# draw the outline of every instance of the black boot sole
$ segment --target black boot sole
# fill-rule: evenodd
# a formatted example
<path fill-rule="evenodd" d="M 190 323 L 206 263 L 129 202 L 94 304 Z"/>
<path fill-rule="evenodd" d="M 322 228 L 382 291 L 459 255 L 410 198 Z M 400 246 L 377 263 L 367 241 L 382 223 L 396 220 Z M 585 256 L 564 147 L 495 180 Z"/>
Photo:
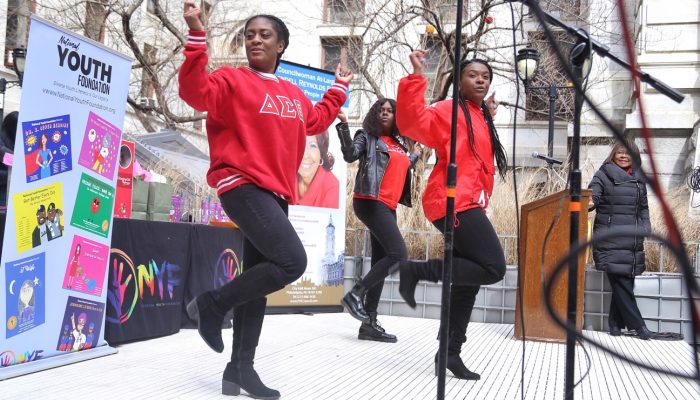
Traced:
<path fill-rule="evenodd" d="M 388 343 L 395 343 L 397 342 L 397 338 L 382 338 L 374 336 L 361 334 L 358 334 L 358 339 L 361 340 L 365 340 L 381 342 Z"/>
<path fill-rule="evenodd" d="M 224 380 L 222 380 L 222 394 L 228 396 L 239 396 L 241 393 L 241 386 L 236 383 Z M 271 400 L 277 400 L 282 396 L 259 396 L 250 393 L 244 390 L 249 397 L 256 399 Z"/>
<path fill-rule="evenodd" d="M 186 307 L 187 313 L 190 318 L 197 321 L 197 326 L 199 335 L 208 346 L 213 350 L 218 353 L 222 353 L 224 349 L 223 346 L 220 348 L 209 342 L 209 340 L 202 334 L 201 325 L 201 321 L 199 317 L 199 309 L 196 301 L 196 297 L 191 301 L 190 301 Z"/>

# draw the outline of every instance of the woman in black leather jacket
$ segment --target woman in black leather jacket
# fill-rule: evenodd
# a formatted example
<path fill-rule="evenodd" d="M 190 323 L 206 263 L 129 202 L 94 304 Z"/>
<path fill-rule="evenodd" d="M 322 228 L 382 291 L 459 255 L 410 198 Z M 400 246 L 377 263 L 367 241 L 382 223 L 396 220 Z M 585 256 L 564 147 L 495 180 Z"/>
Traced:
<path fill-rule="evenodd" d="M 650 224 L 646 183 L 641 171 L 634 167 L 632 163 L 633 157 L 637 161 L 636 165 L 641 165 L 638 147 L 630 140 L 628 144 L 632 154 L 620 143 L 615 145 L 607 159 L 595 174 L 588 186 L 592 191 L 589 211 L 596 209 L 593 235 L 605 233 L 614 228 L 633 228 L 640 233 L 630 236 L 617 236 L 612 239 L 595 243 L 593 250 L 593 257 L 597 269 L 606 272 L 612 292 L 608 322 L 610 335 L 619 336 L 623 327 L 636 331 L 639 338 L 649 340 L 654 334 L 648 330 L 642 317 L 634 296 L 634 278 L 645 270 L 644 233 L 650 231 Z"/>
<path fill-rule="evenodd" d="M 356 177 L 353 200 L 353 208 L 356 215 L 370 229 L 372 250 L 371 269 L 345 296 L 342 302 L 352 316 L 362 322 L 358 335 L 358 339 L 395 343 L 397 340 L 396 336 L 386 333 L 377 322 L 377 308 L 385 279 L 399 263 L 407 259 L 407 250 L 396 220 L 396 208 L 399 203 L 411 208 L 411 169 L 420 156 L 420 149 L 418 145 L 409 156 L 404 140 L 399 134 L 394 117 L 396 102 L 392 99 L 379 99 L 374 103 L 363 121 L 363 129 L 357 131 L 353 140 L 350 139 L 350 132 L 344 115 L 340 114 L 341 123 L 336 125 L 340 139 L 343 156 L 346 162 L 360 160 Z"/>

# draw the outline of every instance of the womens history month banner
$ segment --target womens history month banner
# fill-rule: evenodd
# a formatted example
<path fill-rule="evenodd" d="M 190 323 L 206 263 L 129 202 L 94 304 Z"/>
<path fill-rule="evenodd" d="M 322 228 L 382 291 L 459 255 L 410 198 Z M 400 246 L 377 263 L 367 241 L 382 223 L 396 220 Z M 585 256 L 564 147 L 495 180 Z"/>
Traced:
<path fill-rule="evenodd" d="M 343 293 L 344 249 L 345 249 L 346 165 L 343 159 L 334 123 L 327 131 L 317 135 L 307 137 L 306 149 L 297 174 L 299 203 L 289 207 L 289 219 L 305 247 L 308 263 L 305 273 L 299 280 L 268 296 L 268 306 L 339 306 Z M 334 73 L 293 63 L 282 61 L 276 73 L 278 77 L 289 81 L 298 86 L 313 103 L 320 101 L 325 93 L 335 81 Z M 349 103 L 349 97 L 343 107 L 346 113 Z"/>
<path fill-rule="evenodd" d="M 132 60 L 104 46 L 33 16 L 29 35 L 17 136 L 14 152 L 25 157 L 14 157 L 0 271 L 0 343 L 0 380 L 22 374 L 116 352 L 103 339 L 106 296 L 106 275 L 111 237 L 118 146 L 120 142 Z"/>

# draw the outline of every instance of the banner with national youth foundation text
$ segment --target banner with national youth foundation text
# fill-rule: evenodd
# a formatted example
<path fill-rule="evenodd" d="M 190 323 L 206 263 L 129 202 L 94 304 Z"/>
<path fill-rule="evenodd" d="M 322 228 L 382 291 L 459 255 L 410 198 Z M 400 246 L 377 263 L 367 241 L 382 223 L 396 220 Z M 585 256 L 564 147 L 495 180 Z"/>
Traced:
<path fill-rule="evenodd" d="M 0 380 L 35 371 L 116 352 L 104 341 L 105 302 L 108 290 L 106 284 L 119 149 L 132 63 L 130 59 L 100 44 L 33 16 L 31 23 L 11 178 L 0 272 L 0 370 Z"/>
<path fill-rule="evenodd" d="M 335 127 L 337 120 L 326 131 L 317 135 L 307 137 L 306 149 L 297 173 L 299 203 L 289 207 L 289 219 L 305 247 L 308 263 L 305 273 L 299 280 L 268 296 L 268 306 L 314 307 L 319 306 L 339 306 L 343 293 L 344 256 L 345 250 L 346 166 L 340 148 L 340 143 Z M 325 93 L 334 83 L 335 75 L 331 72 L 293 63 L 282 61 L 276 73 L 278 77 L 290 81 L 300 88 L 313 103 L 320 101 Z M 342 109 L 347 113 L 349 102 L 349 97 Z"/>

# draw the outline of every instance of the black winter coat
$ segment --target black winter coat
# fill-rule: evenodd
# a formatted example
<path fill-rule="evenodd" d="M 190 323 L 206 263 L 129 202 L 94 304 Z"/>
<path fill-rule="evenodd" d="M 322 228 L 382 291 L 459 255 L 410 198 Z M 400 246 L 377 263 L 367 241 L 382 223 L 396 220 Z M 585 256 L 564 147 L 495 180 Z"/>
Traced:
<path fill-rule="evenodd" d="M 645 269 L 644 240 L 643 232 L 650 232 L 650 224 L 646 184 L 642 175 L 638 170 L 633 170 L 632 176 L 613 162 L 604 163 L 595 174 L 588 186 L 592 191 L 592 199 L 595 205 L 596 213 L 594 222 L 593 237 L 613 228 L 635 228 L 641 235 L 615 237 L 596 244 L 593 248 L 593 256 L 596 269 L 617 275 L 632 276 L 641 274 Z"/>
<path fill-rule="evenodd" d="M 338 123 L 336 127 L 341 144 L 341 149 L 345 161 L 350 163 L 360 159 L 354 187 L 354 193 L 364 196 L 378 197 L 380 186 L 390 158 L 389 151 L 385 142 L 361 129 L 356 132 L 354 139 L 350 139 L 348 123 Z M 402 194 L 399 200 L 400 204 L 411 208 L 411 193 L 412 169 L 419 157 L 411 152 L 410 158 L 410 166 L 407 171 Z"/>

